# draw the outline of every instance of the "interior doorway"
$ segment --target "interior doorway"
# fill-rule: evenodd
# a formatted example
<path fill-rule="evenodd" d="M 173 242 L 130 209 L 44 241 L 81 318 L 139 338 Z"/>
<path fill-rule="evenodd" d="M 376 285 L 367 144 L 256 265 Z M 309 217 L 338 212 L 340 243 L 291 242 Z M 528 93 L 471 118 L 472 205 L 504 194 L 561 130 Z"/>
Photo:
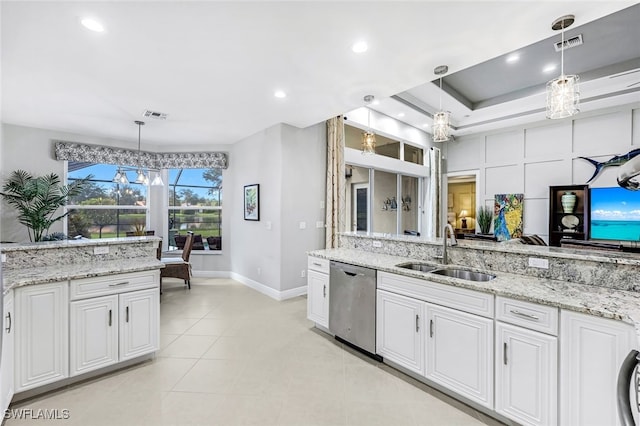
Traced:
<path fill-rule="evenodd" d="M 369 215 L 369 183 L 352 184 L 353 192 L 352 196 L 353 206 L 352 229 L 355 231 L 368 231 Z"/>
<path fill-rule="evenodd" d="M 447 223 L 450 223 L 455 229 L 457 233 L 476 233 L 476 213 L 478 205 L 478 171 L 474 170 L 473 171 L 457 172 L 447 174 L 447 197 L 446 201 Z"/>

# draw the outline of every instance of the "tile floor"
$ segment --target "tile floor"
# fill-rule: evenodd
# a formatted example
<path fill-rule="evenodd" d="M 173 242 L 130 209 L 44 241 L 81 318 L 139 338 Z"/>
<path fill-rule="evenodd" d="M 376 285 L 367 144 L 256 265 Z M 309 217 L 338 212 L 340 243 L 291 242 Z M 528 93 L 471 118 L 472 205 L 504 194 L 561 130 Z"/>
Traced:
<path fill-rule="evenodd" d="M 161 350 L 154 360 L 12 405 L 11 409 L 47 409 L 70 410 L 67 420 L 5 420 L 5 426 L 51 423 L 62 426 L 135 425 L 337 425 L 443 426 L 454 425 L 499 425 L 496 421 L 384 365 L 364 357 L 314 329 L 306 317 L 306 298 L 301 297 L 279 303 L 230 279 L 200 279 L 192 280 L 192 290 L 186 290 L 176 281 L 166 280 L 161 305 Z"/>

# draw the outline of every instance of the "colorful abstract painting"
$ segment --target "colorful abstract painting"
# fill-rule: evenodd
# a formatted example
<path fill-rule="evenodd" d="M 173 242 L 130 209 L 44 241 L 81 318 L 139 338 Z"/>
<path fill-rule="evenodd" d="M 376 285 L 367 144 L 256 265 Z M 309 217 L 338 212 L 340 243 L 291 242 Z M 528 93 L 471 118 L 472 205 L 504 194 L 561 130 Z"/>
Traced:
<path fill-rule="evenodd" d="M 498 241 L 505 241 L 514 238 L 518 238 L 522 236 L 523 230 L 523 202 L 524 194 L 496 194 L 494 208 L 494 234 Z"/>

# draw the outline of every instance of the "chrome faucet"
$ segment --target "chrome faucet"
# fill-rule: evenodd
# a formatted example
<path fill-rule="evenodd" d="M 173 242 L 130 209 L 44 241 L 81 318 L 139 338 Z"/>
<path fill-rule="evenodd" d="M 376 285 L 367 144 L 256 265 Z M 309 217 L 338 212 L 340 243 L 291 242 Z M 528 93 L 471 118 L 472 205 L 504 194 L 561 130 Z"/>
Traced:
<path fill-rule="evenodd" d="M 444 265 L 448 264 L 447 241 L 447 230 L 449 233 L 450 241 L 450 245 L 453 246 L 457 245 L 457 242 L 453 228 L 451 224 L 446 224 L 443 231 L 443 241 L 442 260 Z"/>

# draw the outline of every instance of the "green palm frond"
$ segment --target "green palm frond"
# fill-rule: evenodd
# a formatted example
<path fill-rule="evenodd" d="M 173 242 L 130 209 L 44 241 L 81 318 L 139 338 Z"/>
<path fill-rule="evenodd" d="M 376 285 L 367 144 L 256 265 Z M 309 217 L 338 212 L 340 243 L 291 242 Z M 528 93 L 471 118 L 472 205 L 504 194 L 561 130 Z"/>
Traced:
<path fill-rule="evenodd" d="M 9 205 L 13 206 L 18 212 L 17 218 L 19 222 L 27 227 L 31 241 L 40 241 L 44 232 L 48 230 L 53 224 L 65 217 L 69 213 L 56 214 L 57 210 L 66 204 L 69 197 L 79 195 L 87 182 L 92 176 L 90 175 L 83 179 L 79 179 L 68 185 L 62 185 L 59 176 L 53 173 L 44 176 L 36 177 L 23 170 L 15 170 L 3 186 L 0 193 Z"/>

